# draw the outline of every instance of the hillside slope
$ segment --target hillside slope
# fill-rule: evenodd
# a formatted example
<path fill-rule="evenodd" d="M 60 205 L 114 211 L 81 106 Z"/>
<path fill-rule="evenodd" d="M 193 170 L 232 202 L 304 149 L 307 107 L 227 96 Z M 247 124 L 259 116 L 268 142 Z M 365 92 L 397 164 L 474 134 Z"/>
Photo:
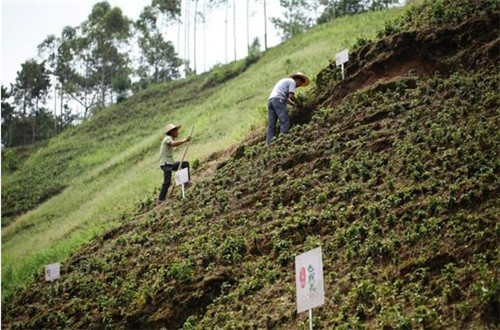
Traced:
<path fill-rule="evenodd" d="M 293 256 L 322 245 L 327 302 L 314 312 L 316 328 L 497 328 L 499 323 L 500 179 L 500 100 L 499 37 L 500 9 L 497 1 L 429 1 L 412 11 L 404 22 L 386 26 L 384 39 L 368 43 L 352 54 L 346 81 L 338 81 L 339 70 L 330 65 L 317 75 L 317 87 L 304 97 L 293 121 L 305 123 L 294 127 L 289 135 L 279 137 L 268 147 L 263 144 L 263 133 L 236 149 L 229 158 L 220 162 L 213 176 L 188 189 L 187 200 L 178 200 L 163 209 L 153 209 L 153 202 L 145 202 L 135 216 L 121 219 L 122 225 L 97 238 L 63 264 L 61 280 L 47 286 L 42 277 L 3 303 L 2 322 L 13 328 L 101 327 L 152 328 L 306 328 L 306 316 L 295 313 L 295 298 Z"/>
<path fill-rule="evenodd" d="M 208 155 L 241 141 L 252 128 L 264 126 L 266 99 L 274 83 L 286 74 L 299 70 L 313 75 L 327 64 L 333 53 L 353 43 L 358 37 L 373 38 L 376 30 L 382 28 L 386 20 L 396 17 L 403 10 L 395 10 L 369 13 L 341 19 L 315 28 L 265 52 L 257 62 L 238 75 L 233 74 L 245 61 L 228 64 L 209 73 L 184 80 L 154 86 L 132 97 L 125 102 L 102 110 L 89 121 L 51 140 L 48 145 L 26 159 L 21 169 L 12 175 L 2 175 L 2 276 L 2 297 L 13 293 L 18 286 L 30 281 L 46 264 L 65 259 L 83 244 L 120 222 L 121 218 L 135 209 L 137 204 L 156 197 L 163 176 L 158 166 L 158 148 L 163 136 L 162 129 L 169 122 L 181 123 L 187 130 L 196 125 L 194 138 L 190 145 L 188 160 L 202 162 Z M 199 174 L 194 170 L 193 174 L 198 180 Z M 229 75 L 232 79 L 224 81 Z"/>

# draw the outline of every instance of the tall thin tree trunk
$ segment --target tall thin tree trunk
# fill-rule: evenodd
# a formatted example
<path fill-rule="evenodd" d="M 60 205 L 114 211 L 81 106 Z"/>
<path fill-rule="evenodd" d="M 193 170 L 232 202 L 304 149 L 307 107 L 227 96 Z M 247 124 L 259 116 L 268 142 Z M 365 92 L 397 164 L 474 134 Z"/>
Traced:
<path fill-rule="evenodd" d="M 57 84 L 58 83 L 54 84 L 54 133 L 57 134 Z"/>
<path fill-rule="evenodd" d="M 194 48 L 193 55 L 194 55 L 193 59 L 194 63 L 194 74 L 196 75 L 197 70 L 196 61 L 196 52 L 197 34 L 197 14 L 198 0 L 195 0 L 195 4 L 194 23 L 194 39 L 193 50 Z"/>
<path fill-rule="evenodd" d="M 61 82 L 60 92 L 59 90 L 60 94 L 60 113 L 61 121 L 61 125 L 63 125 L 63 99 L 64 89 L 62 88 L 62 84 Z"/>
<path fill-rule="evenodd" d="M 229 4 L 229 0 L 226 0 L 226 7 L 225 24 L 225 62 L 227 65 L 228 61 L 227 55 L 228 41 L 228 16 Z"/>
<path fill-rule="evenodd" d="M 104 65 L 102 65 L 101 70 L 101 82 L 102 104 L 103 109 L 105 106 L 105 100 L 106 94 L 104 81 L 105 77 L 104 69 Z"/>
<path fill-rule="evenodd" d="M 27 116 L 26 115 L 26 106 L 27 100 L 26 102 L 27 97 L 26 96 L 27 92 L 25 91 L 24 90 L 23 97 L 23 117 Z"/>
<path fill-rule="evenodd" d="M 205 73 L 206 69 L 206 2 L 204 2 L 203 5 L 203 60 L 204 58 L 203 65 L 203 70 Z"/>
<path fill-rule="evenodd" d="M 264 42 L 265 50 L 267 50 L 267 21 L 266 4 L 266 0 L 264 0 L 264 29 L 265 27 L 264 36 Z"/>
<path fill-rule="evenodd" d="M 249 36 L 249 1 L 251 0 L 247 0 L 246 15 L 246 19 L 247 27 L 246 25 L 247 39 L 247 57 L 249 54 L 250 47 Z"/>
<path fill-rule="evenodd" d="M 234 51 L 234 60 L 235 62 L 237 58 L 236 47 L 236 15 L 235 0 L 233 0 L 233 33 Z"/>
<path fill-rule="evenodd" d="M 189 18 L 188 13 L 188 1 L 190 0 L 186 0 L 185 3 L 185 12 L 184 31 L 184 58 L 185 68 L 185 72 L 187 72 L 187 61 L 189 60 L 188 47 L 188 22 Z"/>
<path fill-rule="evenodd" d="M 32 119 L 32 142 L 34 145 L 35 141 L 35 131 L 36 119 L 36 115 L 38 111 L 38 98 L 36 99 L 35 108 L 35 112 Z"/>
<path fill-rule="evenodd" d="M 178 24 L 177 41 L 177 52 L 180 58 L 181 54 L 180 40 L 181 26 L 181 20 L 179 20 Z"/>
<path fill-rule="evenodd" d="M 190 45 L 190 2 L 191 1 L 187 0 L 186 4 L 187 16 L 187 50 L 186 54 L 188 63 L 189 63 Z"/>

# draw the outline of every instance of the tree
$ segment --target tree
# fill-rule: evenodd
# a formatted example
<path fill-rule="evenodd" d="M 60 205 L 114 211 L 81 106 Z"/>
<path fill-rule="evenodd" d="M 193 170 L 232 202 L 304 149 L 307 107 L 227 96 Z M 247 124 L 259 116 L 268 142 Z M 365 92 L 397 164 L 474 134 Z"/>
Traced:
<path fill-rule="evenodd" d="M 234 55 L 234 61 L 238 60 L 237 59 L 236 46 L 236 8 L 235 4 L 236 4 L 235 0 L 233 0 L 233 37 Z"/>
<path fill-rule="evenodd" d="M 388 9 L 391 5 L 398 3 L 399 3 L 399 0 L 370 0 L 371 4 L 367 4 L 369 8 L 368 9 L 373 11 L 378 10 Z"/>
<path fill-rule="evenodd" d="M 317 23 L 320 24 L 324 23 L 338 17 L 360 13 L 367 10 L 365 6 L 365 2 L 361 0 L 320 0 L 321 5 L 326 6 L 323 12 L 317 20 Z"/>
<path fill-rule="evenodd" d="M 263 0 L 264 8 L 264 32 L 265 30 L 264 35 L 265 51 L 267 51 L 267 17 L 267 11 L 266 0 Z"/>
<path fill-rule="evenodd" d="M 1 133 L 2 143 L 7 146 L 11 146 L 13 141 L 13 126 L 15 117 L 15 109 L 13 105 L 9 101 L 11 94 L 4 85 L 1 85 Z"/>
<path fill-rule="evenodd" d="M 172 42 L 164 40 L 157 24 L 158 18 L 161 12 L 158 8 L 148 6 L 143 9 L 143 11 L 135 24 L 136 29 L 139 35 L 138 42 L 141 53 L 141 64 L 137 72 L 142 82 L 142 86 L 146 86 L 151 83 L 155 83 L 172 80 L 180 77 L 179 68 L 183 62 L 179 59 Z M 173 14 L 168 14 L 168 17 L 177 17 Z"/>
<path fill-rule="evenodd" d="M 280 0 L 280 4 L 285 10 L 284 15 L 284 20 L 280 17 L 276 17 L 270 18 L 275 27 L 281 30 L 281 35 L 284 40 L 288 39 L 294 36 L 303 32 L 308 28 L 312 26 L 312 19 L 308 16 L 308 12 L 310 8 L 309 1 L 305 0 Z"/>
<path fill-rule="evenodd" d="M 108 2 L 105 1 L 95 4 L 88 18 L 81 26 L 83 37 L 80 43 L 85 53 L 89 56 L 88 60 L 90 65 L 90 69 L 86 78 L 92 83 L 98 82 L 101 93 L 101 104 L 104 108 L 106 104 L 106 95 L 116 74 L 126 71 L 129 62 L 128 53 L 120 50 L 128 43 L 130 35 L 130 22 L 128 18 L 124 16 L 121 9 L 117 7 L 111 8 Z"/>
<path fill-rule="evenodd" d="M 60 110 L 62 115 L 65 92 L 66 90 L 69 92 L 73 90 L 71 87 L 75 82 L 76 74 L 73 67 L 76 66 L 74 53 L 74 46 L 77 33 L 76 29 L 70 26 L 67 26 L 63 28 L 60 38 L 50 34 L 38 47 L 38 52 L 40 57 L 44 58 L 49 68 L 49 73 L 53 75 L 59 84 L 55 89 L 59 91 L 60 101 Z M 54 113 L 54 117 L 57 117 L 57 106 L 55 102 Z M 57 125 L 55 128 L 57 132 Z"/>
<path fill-rule="evenodd" d="M 45 62 L 39 63 L 32 59 L 23 63 L 21 71 L 18 71 L 14 88 L 14 95 L 18 104 L 22 106 L 22 113 L 23 117 L 26 117 L 26 110 L 29 106 L 31 110 L 32 122 L 32 143 L 35 143 L 36 125 L 35 117 L 39 109 L 39 103 L 44 100 L 50 87 L 50 79 L 48 73 L 45 68 Z"/>
<path fill-rule="evenodd" d="M 62 130 L 72 126 L 75 121 L 78 120 L 79 116 L 75 114 L 73 114 L 71 108 L 66 104 L 65 104 L 61 112 L 61 116 L 56 119 L 58 119 L 58 123 Z"/>
<path fill-rule="evenodd" d="M 198 6 L 198 0 L 194 0 L 195 2 L 194 21 L 194 35 L 193 50 L 194 72 L 195 76 L 197 71 L 196 60 L 196 56 L 197 36 L 197 26 Z"/>
<path fill-rule="evenodd" d="M 121 9 L 117 7 L 111 8 L 108 2 L 104 1 L 94 5 L 86 21 L 76 28 L 68 26 L 64 28 L 60 37 L 49 36 L 39 47 L 39 53 L 45 57 L 51 68 L 51 73 L 57 78 L 59 85 L 61 112 L 63 107 L 63 97 L 68 96 L 73 100 L 79 103 L 84 109 L 83 118 L 85 119 L 99 103 L 103 108 L 106 104 L 106 97 L 109 93 L 111 101 L 115 92 L 121 99 L 126 92 L 122 90 L 130 74 L 128 50 L 124 49 L 128 44 L 131 35 L 129 19 L 123 15 Z"/>
<path fill-rule="evenodd" d="M 152 3 L 152 7 L 154 7 L 158 9 L 161 13 L 165 15 L 167 20 L 175 20 L 180 16 L 181 12 L 181 0 L 153 0 Z"/>

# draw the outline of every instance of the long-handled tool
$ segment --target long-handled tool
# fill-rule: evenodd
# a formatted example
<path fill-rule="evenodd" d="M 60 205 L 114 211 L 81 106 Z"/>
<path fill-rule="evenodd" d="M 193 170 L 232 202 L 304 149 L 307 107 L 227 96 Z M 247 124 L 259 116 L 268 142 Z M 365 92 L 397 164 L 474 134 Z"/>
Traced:
<path fill-rule="evenodd" d="M 190 141 L 188 141 L 184 152 L 181 160 L 177 169 L 178 172 L 181 168 L 182 164 L 183 163 L 188 150 L 189 144 Z M 171 191 L 170 196 L 171 198 L 173 195 L 174 191 L 176 187 L 176 183 L 174 179 L 174 184 Z M 191 138 L 195 127 L 193 126 L 190 132 L 189 136 L 191 136 Z"/>

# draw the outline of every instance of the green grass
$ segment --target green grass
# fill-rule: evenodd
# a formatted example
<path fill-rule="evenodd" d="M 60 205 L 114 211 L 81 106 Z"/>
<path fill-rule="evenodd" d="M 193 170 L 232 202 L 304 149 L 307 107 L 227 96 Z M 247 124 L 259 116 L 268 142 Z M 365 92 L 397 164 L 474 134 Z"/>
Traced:
<path fill-rule="evenodd" d="M 336 52 L 355 43 L 358 37 L 373 38 L 377 30 L 383 27 L 385 21 L 393 19 L 401 13 L 402 8 L 389 11 L 369 13 L 340 19 L 312 30 L 266 52 L 257 63 L 235 78 L 212 88 L 201 89 L 207 74 L 168 84 L 154 86 L 123 103 L 103 110 L 89 121 L 51 140 L 49 144 L 27 159 L 19 172 L 9 175 L 8 186 L 2 186 L 2 196 L 8 207 L 1 212 L 31 210 L 17 217 L 2 230 L 2 297 L 10 295 L 20 286 L 30 281 L 34 274 L 39 274 L 45 264 L 65 259 L 92 237 L 119 223 L 122 214 L 130 213 L 140 201 L 154 198 L 161 183 L 162 174 L 157 165 L 157 155 L 163 127 L 170 121 L 184 125 L 181 137 L 193 126 L 197 126 L 188 156 L 189 160 L 202 159 L 241 140 L 250 130 L 264 125 L 262 113 L 270 90 L 278 79 L 295 71 L 301 71 L 312 76 L 327 64 Z M 60 192 L 41 204 L 39 196 L 52 196 L 50 190 Z M 26 176 L 33 181 L 32 191 L 22 178 Z M 32 198 L 30 192 L 37 196 Z"/>

